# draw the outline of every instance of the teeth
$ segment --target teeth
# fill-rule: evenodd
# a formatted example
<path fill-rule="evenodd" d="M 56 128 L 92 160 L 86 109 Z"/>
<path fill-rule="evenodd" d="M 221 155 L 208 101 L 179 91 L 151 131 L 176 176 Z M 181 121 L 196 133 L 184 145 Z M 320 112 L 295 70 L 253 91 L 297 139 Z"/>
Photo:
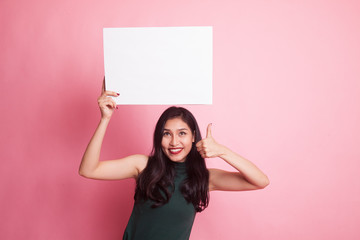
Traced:
<path fill-rule="evenodd" d="M 168 150 L 172 153 L 178 153 L 183 149 L 170 149 Z"/>

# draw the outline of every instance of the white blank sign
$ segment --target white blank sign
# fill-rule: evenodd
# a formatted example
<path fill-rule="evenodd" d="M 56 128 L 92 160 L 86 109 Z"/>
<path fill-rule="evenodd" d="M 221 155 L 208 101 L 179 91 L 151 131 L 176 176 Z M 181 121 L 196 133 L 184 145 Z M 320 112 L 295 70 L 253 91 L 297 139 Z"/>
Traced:
<path fill-rule="evenodd" d="M 115 98 L 116 104 L 137 104 L 141 105 L 154 104 L 164 104 L 168 105 L 179 104 L 212 104 L 212 27 L 150 27 L 146 28 L 103 28 L 104 46 L 104 55 L 106 90 L 114 91 L 120 93 L 120 97 Z"/>

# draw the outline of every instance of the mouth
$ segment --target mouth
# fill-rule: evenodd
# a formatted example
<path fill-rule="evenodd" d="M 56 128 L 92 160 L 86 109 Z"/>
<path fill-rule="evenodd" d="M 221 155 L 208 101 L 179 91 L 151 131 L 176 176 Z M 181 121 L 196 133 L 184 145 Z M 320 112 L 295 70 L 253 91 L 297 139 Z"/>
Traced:
<path fill-rule="evenodd" d="M 184 149 L 182 148 L 169 148 L 169 152 L 174 155 L 178 154 Z"/>

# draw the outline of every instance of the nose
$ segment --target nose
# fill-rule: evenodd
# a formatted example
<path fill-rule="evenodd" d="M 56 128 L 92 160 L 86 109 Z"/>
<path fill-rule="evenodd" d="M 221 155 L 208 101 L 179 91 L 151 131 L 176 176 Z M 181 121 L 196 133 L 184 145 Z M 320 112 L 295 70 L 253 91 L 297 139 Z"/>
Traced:
<path fill-rule="evenodd" d="M 176 146 L 178 143 L 178 137 L 175 135 L 174 135 L 171 140 L 170 143 L 171 146 Z"/>

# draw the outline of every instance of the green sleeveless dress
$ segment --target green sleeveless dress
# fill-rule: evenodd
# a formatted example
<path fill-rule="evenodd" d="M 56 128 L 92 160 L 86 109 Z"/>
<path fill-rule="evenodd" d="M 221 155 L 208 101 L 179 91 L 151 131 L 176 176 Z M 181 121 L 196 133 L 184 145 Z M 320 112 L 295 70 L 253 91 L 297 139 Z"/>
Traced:
<path fill-rule="evenodd" d="M 175 171 L 176 173 L 174 181 L 174 191 L 168 203 L 162 206 L 155 208 L 151 208 L 152 202 L 149 200 L 142 203 L 135 203 L 127 226 L 123 236 L 123 240 L 184 240 L 189 239 L 190 234 L 195 217 L 196 212 L 194 206 L 186 201 L 180 191 L 179 187 L 181 183 L 186 177 L 186 164 L 185 163 L 175 163 Z"/>

